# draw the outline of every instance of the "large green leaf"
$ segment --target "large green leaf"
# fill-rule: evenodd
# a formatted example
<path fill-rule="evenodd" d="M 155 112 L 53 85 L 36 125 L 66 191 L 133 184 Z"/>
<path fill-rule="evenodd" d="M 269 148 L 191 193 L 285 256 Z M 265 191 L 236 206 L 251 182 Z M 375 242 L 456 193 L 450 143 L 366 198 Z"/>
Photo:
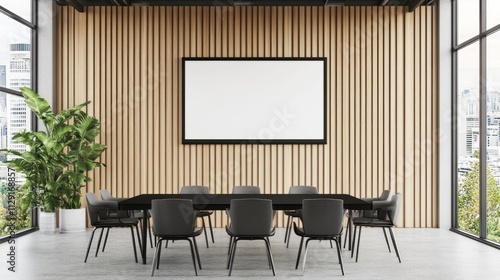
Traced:
<path fill-rule="evenodd" d="M 66 122 L 75 117 L 75 116 L 81 109 L 91 103 L 88 101 L 81 104 L 79 104 L 73 107 L 62 111 L 55 117 L 54 126 L 57 126 Z"/>
<path fill-rule="evenodd" d="M 94 117 L 89 117 L 85 112 L 81 112 L 75 116 L 75 122 L 74 126 L 80 138 L 88 143 L 92 143 L 100 132 L 100 124 L 98 120 Z"/>
<path fill-rule="evenodd" d="M 34 91 L 26 87 L 22 87 L 21 92 L 25 99 L 26 103 L 31 110 L 47 125 L 51 128 L 54 118 L 54 116 L 49 103 L 44 99 L 40 95 Z"/>

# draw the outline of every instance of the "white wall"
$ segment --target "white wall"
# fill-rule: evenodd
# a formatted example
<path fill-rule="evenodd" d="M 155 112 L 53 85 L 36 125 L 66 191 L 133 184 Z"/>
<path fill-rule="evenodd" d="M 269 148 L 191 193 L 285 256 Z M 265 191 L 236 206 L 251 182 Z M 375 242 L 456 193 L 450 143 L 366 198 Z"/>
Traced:
<path fill-rule="evenodd" d="M 439 3 L 439 62 L 439 115 L 439 228 L 451 228 L 451 196 L 452 180 L 451 176 L 452 172 L 452 77 L 452 39 L 451 34 L 452 28 L 452 0 L 441 0 Z"/>
<path fill-rule="evenodd" d="M 54 108 L 55 102 L 55 93 L 56 63 L 56 58 L 55 54 L 56 50 L 55 46 L 56 34 L 56 16 L 55 1 L 51 0 L 38 0 L 38 41 L 37 39 L 38 47 L 38 66 L 37 73 L 38 77 L 37 84 L 37 90 Z M 43 124 L 39 122 L 38 125 L 38 129 L 43 129 Z"/>

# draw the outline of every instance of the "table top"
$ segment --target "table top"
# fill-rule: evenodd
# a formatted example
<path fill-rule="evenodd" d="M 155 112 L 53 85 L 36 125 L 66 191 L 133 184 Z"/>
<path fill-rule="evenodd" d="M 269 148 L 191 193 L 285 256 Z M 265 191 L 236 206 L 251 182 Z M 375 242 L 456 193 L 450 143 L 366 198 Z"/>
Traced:
<path fill-rule="evenodd" d="M 368 210 L 372 208 L 372 204 L 350 195 L 344 194 L 142 194 L 119 202 L 119 209 L 126 210 L 146 210 L 151 209 L 151 201 L 154 199 L 189 199 L 193 200 L 193 208 L 200 210 L 223 210 L 229 207 L 232 199 L 256 198 L 263 199 L 268 199 L 272 200 L 274 210 L 292 210 L 302 208 L 302 201 L 305 199 L 326 198 L 333 199 L 340 199 L 344 201 L 344 208 L 354 210 Z"/>

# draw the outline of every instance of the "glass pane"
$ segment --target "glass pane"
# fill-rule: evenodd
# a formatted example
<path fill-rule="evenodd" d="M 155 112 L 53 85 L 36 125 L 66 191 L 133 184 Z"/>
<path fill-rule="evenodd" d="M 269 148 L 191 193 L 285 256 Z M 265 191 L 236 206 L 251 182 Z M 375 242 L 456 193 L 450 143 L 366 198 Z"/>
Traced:
<path fill-rule="evenodd" d="M 23 86 L 31 87 L 31 29 L 1 14 L 0 15 L 0 26 L 3 26 L 0 30 L 0 86 L 1 86 L 15 90 L 19 90 Z"/>
<path fill-rule="evenodd" d="M 487 175 L 487 238 L 496 242 L 500 242 L 500 151 L 500 143 L 499 139 L 500 125 L 500 52 L 497 51 L 500 49 L 500 32 L 497 32 L 487 37 L 487 64 L 486 62 L 487 70 L 486 85 L 487 97 L 488 141 L 488 163 L 489 169 Z"/>
<path fill-rule="evenodd" d="M 480 30 L 479 11 L 479 0 L 457 0 L 457 43 L 459 44 L 479 34 Z M 495 0 L 493 1 L 499 1 Z"/>
<path fill-rule="evenodd" d="M 457 192 L 458 208 L 458 227 L 473 234 L 478 235 L 480 230 L 479 219 L 479 135 L 479 49 L 479 43 L 477 42 L 458 51 L 457 80 L 458 87 L 457 98 L 457 138 L 458 174 L 458 188 Z"/>
<path fill-rule="evenodd" d="M 487 23 L 487 29 L 494 27 L 496 25 L 500 24 L 500 1 L 498 0 L 487 0 L 486 6 L 487 12 L 486 14 L 487 18 L 486 17 Z"/>
<path fill-rule="evenodd" d="M 12 157 L 0 151 L 0 236 L 6 235 L 13 231 L 18 231 L 22 229 L 30 227 L 30 212 L 29 207 L 22 209 L 20 206 L 20 198 L 21 194 L 18 187 L 26 182 L 23 176 L 12 170 L 9 170 L 4 162 L 7 159 L 12 159 Z M 22 97 L 12 95 L 0 92 L 0 149 L 9 149 L 19 151 L 26 151 L 26 145 L 12 142 L 12 136 L 22 130 L 31 130 L 31 122 L 30 111 Z M 13 209 L 12 205 L 17 205 Z"/>
<path fill-rule="evenodd" d="M 0 5 L 21 17 L 31 22 L 31 8 L 32 0 L 0 0 Z"/>

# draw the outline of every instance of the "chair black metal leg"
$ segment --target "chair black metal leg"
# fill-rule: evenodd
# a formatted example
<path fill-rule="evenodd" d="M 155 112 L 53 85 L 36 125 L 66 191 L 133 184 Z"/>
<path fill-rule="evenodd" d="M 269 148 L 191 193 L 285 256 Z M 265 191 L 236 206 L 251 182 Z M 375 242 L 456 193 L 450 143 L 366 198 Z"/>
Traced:
<path fill-rule="evenodd" d="M 91 246 L 91 244 L 93 240 L 94 234 L 97 229 L 98 228 L 94 228 L 91 235 L 91 238 L 90 238 L 87 250 L 86 255 L 84 262 L 85 264 L 88 258 L 89 251 Z"/>
<path fill-rule="evenodd" d="M 197 243 L 195 237 L 193 237 L 193 241 L 195 250 L 198 263 L 200 271 L 202 268 L 200 259 L 199 254 Z"/>
<path fill-rule="evenodd" d="M 213 229 L 212 226 L 211 215 L 209 215 L 208 218 L 209 225 L 210 231 L 212 242 L 212 243 L 216 243 L 214 241 Z"/>
<path fill-rule="evenodd" d="M 192 258 L 193 263 L 196 276 L 198 276 L 197 268 L 196 265 L 196 261 L 194 247 L 192 242 L 188 237 L 187 239 L 190 244 L 190 246 Z"/>
<path fill-rule="evenodd" d="M 158 248 L 159 246 L 158 250 L 157 263 L 156 265 L 158 270 L 159 268 L 161 253 L 161 242 L 164 240 L 160 238 L 159 240 L 160 241 L 158 246 L 157 244 Z M 168 240 L 165 241 L 168 242 Z"/>
<path fill-rule="evenodd" d="M 331 239 L 330 241 L 330 245 L 333 250 L 333 243 Z"/>
<path fill-rule="evenodd" d="M 202 219 L 202 226 L 206 242 L 207 249 L 208 247 L 209 249 L 209 245 L 208 238 L 206 229 L 205 220 L 202 216 L 201 221 Z"/>
<path fill-rule="evenodd" d="M 343 275 L 345 275 L 344 272 L 342 257 L 341 252 L 341 242 L 337 239 L 335 239 L 336 246 L 338 255 L 339 263 L 341 268 L 342 274 Z"/>
<path fill-rule="evenodd" d="M 338 236 L 337 239 L 340 245 L 341 245 L 340 249 L 342 252 L 342 234 Z"/>
<path fill-rule="evenodd" d="M 153 246 L 153 242 L 152 233 L 150 221 L 151 220 L 147 219 L 147 225 L 149 234 L 150 244 L 151 248 L 155 248 Z"/>
<path fill-rule="evenodd" d="M 141 254 L 142 256 L 142 251 L 143 249 L 141 240 L 139 236 L 140 236 L 140 232 L 138 226 L 139 225 L 135 225 L 137 236 L 139 246 Z"/>
<path fill-rule="evenodd" d="M 285 230 L 284 244 L 285 242 L 286 244 L 288 239 L 287 238 L 290 225 L 291 219 L 292 217 L 289 215 L 288 214 L 286 227 Z"/>
<path fill-rule="evenodd" d="M 108 235 L 109 235 L 110 228 L 107 228 L 107 231 L 105 236 L 105 240 L 104 240 L 102 252 L 104 252 L 106 244 L 107 244 Z"/>
<path fill-rule="evenodd" d="M 351 242 L 351 238 L 352 234 L 351 230 L 352 230 L 351 220 L 350 215 L 347 220 L 346 232 L 346 236 L 345 238 L 343 247 L 344 247 L 345 249 L 346 245 L 348 239 L 350 243 Z M 350 236 L 349 237 L 349 238 L 346 237 Z M 349 211 L 351 211 L 350 209 Z"/>
<path fill-rule="evenodd" d="M 232 241 L 233 243 L 233 238 L 231 235 L 230 237 L 228 249 L 228 255 L 230 255 L 231 251 Z"/>
<path fill-rule="evenodd" d="M 302 275 L 304 275 L 306 260 L 308 249 L 308 243 L 309 243 L 311 239 L 309 239 L 311 238 L 307 239 L 305 246 L 305 248 L 303 260 L 302 271 Z"/>
<path fill-rule="evenodd" d="M 99 236 L 99 238 L 97 247 L 95 257 L 97 257 L 99 251 L 102 238 L 103 234 L 105 228 L 101 228 L 100 238 Z"/>
<path fill-rule="evenodd" d="M 392 228 L 389 228 L 390 233 L 394 248 L 398 258 L 398 259 L 401 264 L 401 259 L 399 253 L 396 241 Z"/>
<path fill-rule="evenodd" d="M 234 238 L 231 255 L 230 256 L 229 270 L 229 274 L 227 275 L 231 276 L 232 269 L 234 261 L 235 255 L 235 253 L 237 245 L 238 238 Z"/>
<path fill-rule="evenodd" d="M 298 269 L 299 262 L 300 260 L 301 254 L 303 243 L 304 237 L 301 237 L 300 246 L 299 244 L 299 249 L 297 257 L 295 269 Z"/>
<path fill-rule="evenodd" d="M 134 235 L 133 228 L 131 225 L 130 227 L 132 239 L 133 248 L 134 250 L 135 262 L 138 263 L 138 261 L 136 247 Z"/>
<path fill-rule="evenodd" d="M 391 250 L 387 235 L 385 228 L 386 227 L 382 227 L 384 235 L 386 242 L 386 243 L 388 247 L 389 252 L 391 252 Z"/>
<path fill-rule="evenodd" d="M 157 259 L 159 256 L 159 250 L 161 247 L 161 243 L 162 239 L 160 239 L 156 244 L 156 248 L 155 253 L 153 259 L 151 270 L 151 275 L 152 277 L 154 275 L 155 265 L 157 270 L 158 269 L 159 261 L 157 261 Z"/>
<path fill-rule="evenodd" d="M 350 249 L 351 249 L 351 258 L 353 257 L 354 253 L 355 246 L 356 244 L 355 245 L 356 241 L 357 227 L 358 226 L 354 226 L 354 235 L 352 241 L 352 245 Z"/>
<path fill-rule="evenodd" d="M 360 225 L 359 230 L 357 243 L 356 258 L 356 263 L 358 260 L 359 254 L 360 240 L 362 227 Z M 351 249 L 354 250 L 354 247 Z"/>
<path fill-rule="evenodd" d="M 276 275 L 275 272 L 274 262 L 273 260 L 271 246 L 269 239 L 267 237 L 263 239 L 266 243 L 267 250 L 269 258 L 271 264 L 271 268 L 274 276 Z"/>
<path fill-rule="evenodd" d="M 287 246 L 286 246 L 288 249 L 289 245 L 289 244 L 291 236 L 292 225 L 290 222 L 290 226 L 288 227 L 287 242 Z M 293 217 L 290 216 L 291 221 L 293 221 Z"/>
<path fill-rule="evenodd" d="M 271 265 L 271 259 L 269 253 L 269 252 L 266 247 L 266 254 L 268 261 L 268 265 L 271 270 L 272 263 Z M 267 244 L 266 242 L 266 246 L 267 248 Z M 264 240 L 265 242 L 265 239 Z"/>
<path fill-rule="evenodd" d="M 234 244 L 233 245 L 234 241 L 234 239 L 231 235 L 230 238 L 230 242 L 228 251 L 227 268 L 228 269 L 229 269 L 231 258 L 232 251 Z"/>

